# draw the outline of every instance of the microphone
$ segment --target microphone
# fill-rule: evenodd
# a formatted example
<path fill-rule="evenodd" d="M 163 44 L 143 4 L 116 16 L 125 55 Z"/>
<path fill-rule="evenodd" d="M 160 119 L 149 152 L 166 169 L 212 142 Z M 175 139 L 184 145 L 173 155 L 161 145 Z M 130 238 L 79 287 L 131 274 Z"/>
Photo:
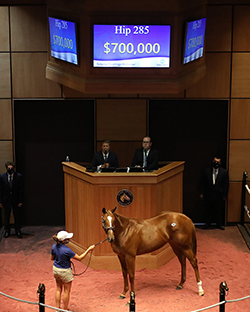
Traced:
<path fill-rule="evenodd" d="M 106 148 L 104 150 L 105 155 L 106 153 L 107 155 L 107 151 L 108 152 Z"/>

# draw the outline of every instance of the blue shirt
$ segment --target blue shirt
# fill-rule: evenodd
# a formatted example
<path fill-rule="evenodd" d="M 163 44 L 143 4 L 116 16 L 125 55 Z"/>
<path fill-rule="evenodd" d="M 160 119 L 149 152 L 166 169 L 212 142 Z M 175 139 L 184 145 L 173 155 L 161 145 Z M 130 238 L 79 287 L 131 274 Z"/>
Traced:
<path fill-rule="evenodd" d="M 58 268 L 67 269 L 71 267 L 70 259 L 74 257 L 75 255 L 75 253 L 68 247 L 64 244 L 55 244 L 52 246 L 51 253 L 54 257 L 55 255 L 54 265 Z"/>

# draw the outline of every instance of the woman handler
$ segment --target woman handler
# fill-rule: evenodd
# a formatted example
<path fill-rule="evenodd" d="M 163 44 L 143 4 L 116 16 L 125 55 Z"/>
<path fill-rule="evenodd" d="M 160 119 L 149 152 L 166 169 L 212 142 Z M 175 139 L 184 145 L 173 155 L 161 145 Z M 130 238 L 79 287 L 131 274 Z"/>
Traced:
<path fill-rule="evenodd" d="M 66 245 L 73 236 L 73 233 L 69 233 L 66 231 L 61 231 L 52 237 L 57 243 L 52 246 L 51 253 L 51 258 L 54 262 L 53 267 L 53 274 L 56 280 L 56 284 L 57 286 L 55 298 L 56 302 L 56 307 L 60 309 L 61 295 L 64 287 L 63 301 L 64 309 L 67 310 L 69 302 L 72 282 L 74 278 L 71 267 L 70 259 L 73 258 L 80 261 L 92 250 L 94 249 L 95 245 L 90 246 L 83 254 L 79 255 L 75 253 Z"/>

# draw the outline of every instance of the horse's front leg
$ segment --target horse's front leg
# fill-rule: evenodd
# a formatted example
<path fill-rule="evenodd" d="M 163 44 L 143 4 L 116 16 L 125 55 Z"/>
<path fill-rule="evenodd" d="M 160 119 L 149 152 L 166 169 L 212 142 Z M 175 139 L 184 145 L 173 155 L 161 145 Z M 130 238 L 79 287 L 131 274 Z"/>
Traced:
<path fill-rule="evenodd" d="M 126 261 L 127 271 L 129 276 L 130 284 L 130 291 L 135 293 L 134 281 L 135 277 L 135 256 L 126 255 L 125 259 Z"/>
<path fill-rule="evenodd" d="M 122 271 L 124 282 L 124 286 L 122 294 L 119 297 L 119 299 L 124 299 L 126 296 L 127 291 L 129 290 L 128 279 L 128 273 L 125 259 L 119 255 L 118 256 L 119 260 L 121 264 Z"/>

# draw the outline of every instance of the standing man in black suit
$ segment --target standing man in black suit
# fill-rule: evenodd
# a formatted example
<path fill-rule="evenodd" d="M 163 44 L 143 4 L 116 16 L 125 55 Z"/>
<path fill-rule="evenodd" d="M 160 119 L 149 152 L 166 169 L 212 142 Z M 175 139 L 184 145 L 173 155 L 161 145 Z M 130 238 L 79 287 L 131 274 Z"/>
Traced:
<path fill-rule="evenodd" d="M 110 142 L 109 140 L 105 140 L 102 142 L 101 151 L 98 152 L 94 154 L 94 156 L 92 160 L 92 167 L 98 167 L 100 166 L 102 168 L 106 167 L 111 167 L 118 168 L 119 166 L 118 158 L 116 154 L 116 153 L 110 151 Z"/>
<path fill-rule="evenodd" d="M 10 220 L 11 208 L 13 211 L 15 223 L 15 232 L 18 238 L 22 238 L 21 227 L 21 208 L 23 204 L 23 182 L 22 175 L 15 171 L 15 162 L 7 162 L 5 165 L 7 172 L 0 176 L 0 207 L 4 209 L 4 231 L 5 229 L 4 236 L 5 238 L 9 237 L 10 233 Z"/>
<path fill-rule="evenodd" d="M 220 167 L 221 165 L 221 157 L 214 157 L 212 167 L 206 168 L 203 173 L 201 181 L 200 198 L 204 199 L 205 205 L 205 215 L 206 229 L 211 225 L 212 221 L 215 221 L 218 228 L 222 230 L 226 230 L 223 225 L 224 223 L 223 218 L 225 206 L 225 201 L 228 195 L 229 185 L 229 178 L 228 171 Z"/>
<path fill-rule="evenodd" d="M 132 161 L 132 167 L 142 167 L 146 170 L 144 171 L 149 171 L 158 169 L 158 151 L 156 150 L 151 148 L 152 146 L 152 142 L 150 137 L 147 136 L 143 138 L 142 143 L 142 148 L 136 150 Z"/>

